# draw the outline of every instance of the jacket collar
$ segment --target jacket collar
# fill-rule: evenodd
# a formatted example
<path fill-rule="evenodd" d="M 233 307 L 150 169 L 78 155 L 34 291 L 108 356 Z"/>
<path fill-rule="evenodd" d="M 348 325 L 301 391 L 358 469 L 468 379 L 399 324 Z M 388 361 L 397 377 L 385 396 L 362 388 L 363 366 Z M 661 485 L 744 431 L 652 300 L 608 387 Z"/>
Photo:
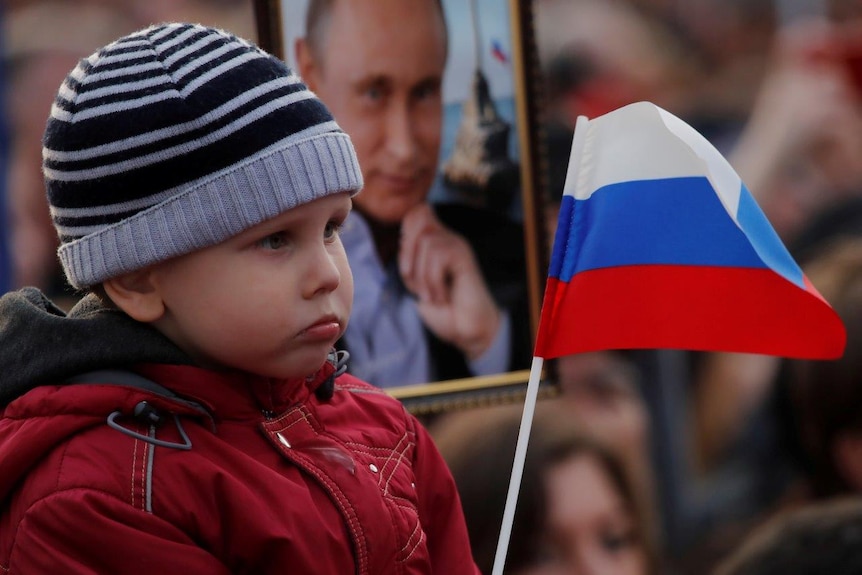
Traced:
<path fill-rule="evenodd" d="M 217 372 L 191 366 L 155 364 L 140 364 L 133 369 L 142 375 L 159 383 L 178 395 L 201 404 L 208 409 L 216 421 L 256 419 L 263 415 L 267 417 L 277 416 L 292 406 L 303 403 L 322 386 L 329 385 L 336 369 L 332 362 L 327 361 L 312 377 L 282 380 L 262 377 L 242 372 Z"/>
<path fill-rule="evenodd" d="M 107 308 L 93 295 L 85 296 L 67 315 L 35 288 L 26 288 L 16 292 L 9 292 L 0 298 L 0 405 L 6 404 L 37 386 L 56 384 L 78 374 L 101 369 L 121 368 L 140 363 L 194 364 L 191 358 L 158 331 L 147 325 L 134 320 L 118 310 Z"/>

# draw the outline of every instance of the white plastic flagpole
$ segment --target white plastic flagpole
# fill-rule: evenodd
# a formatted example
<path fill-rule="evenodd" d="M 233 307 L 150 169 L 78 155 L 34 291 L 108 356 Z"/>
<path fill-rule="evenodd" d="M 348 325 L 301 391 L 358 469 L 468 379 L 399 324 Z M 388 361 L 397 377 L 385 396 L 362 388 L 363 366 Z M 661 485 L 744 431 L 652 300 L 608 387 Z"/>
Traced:
<path fill-rule="evenodd" d="M 543 358 L 534 356 L 529 378 L 516 448 L 514 461 L 498 544 L 496 552 L 492 575 L 502 575 L 509 543 L 520 486 L 536 402 L 543 364 Z"/>
<path fill-rule="evenodd" d="M 527 388 L 512 472 L 509 487 L 492 575 L 502 575 L 505 563 L 525 461 L 526 454 L 537 398 L 544 358 L 534 356 Z M 577 185 L 577 175 L 584 146 L 589 120 L 584 116 L 578 116 L 576 123 L 564 190 Z"/>

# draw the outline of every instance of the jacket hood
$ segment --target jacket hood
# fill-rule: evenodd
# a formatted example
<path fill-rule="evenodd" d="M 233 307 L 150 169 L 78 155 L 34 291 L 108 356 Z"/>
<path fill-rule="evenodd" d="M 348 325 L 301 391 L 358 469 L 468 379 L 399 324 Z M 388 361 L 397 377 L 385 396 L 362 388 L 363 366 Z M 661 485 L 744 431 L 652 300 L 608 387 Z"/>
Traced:
<path fill-rule="evenodd" d="M 77 374 L 99 369 L 118 368 L 140 363 L 155 363 L 185 365 L 194 364 L 189 356 L 154 328 L 136 321 L 118 310 L 105 307 L 96 295 L 85 296 L 67 315 L 36 288 L 26 288 L 0 296 L 0 406 L 7 404 L 30 390 L 41 385 L 60 383 Z"/>
<path fill-rule="evenodd" d="M 323 401 L 332 397 L 335 378 L 345 370 L 346 355 L 334 353 L 314 377 L 291 380 L 274 380 L 240 372 L 214 372 L 195 366 L 191 358 L 158 331 L 100 303 L 96 296 L 86 296 L 67 315 L 33 287 L 0 296 L 0 470 L 0 508 L 30 469 L 67 439 L 89 428 L 109 426 L 114 412 L 130 418 L 149 417 L 147 412 L 137 413 L 144 400 L 148 409 L 159 413 L 206 420 L 214 426 L 216 419 L 244 419 L 261 416 L 261 409 L 280 410 L 313 394 Z M 127 370 L 132 367 L 149 385 L 134 384 L 116 379 L 109 385 L 78 385 L 74 383 L 109 383 L 94 377 L 100 372 L 116 378 L 109 369 Z"/>

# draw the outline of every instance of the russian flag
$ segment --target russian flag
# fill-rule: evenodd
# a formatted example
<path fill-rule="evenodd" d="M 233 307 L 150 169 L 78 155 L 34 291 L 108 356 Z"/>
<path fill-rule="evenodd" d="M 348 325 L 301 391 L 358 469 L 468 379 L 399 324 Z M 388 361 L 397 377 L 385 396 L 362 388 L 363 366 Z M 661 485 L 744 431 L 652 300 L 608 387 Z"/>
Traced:
<path fill-rule="evenodd" d="M 534 355 L 545 358 L 604 349 L 667 348 L 757 353 L 800 358 L 832 359 L 842 356 L 846 338 L 842 321 L 803 274 L 732 167 L 705 138 L 680 119 L 648 102 L 631 104 L 592 120 L 580 116 L 575 130 Z"/>
<path fill-rule="evenodd" d="M 493 57 L 500 62 L 504 64 L 508 63 L 509 59 L 501 44 L 497 39 L 492 40 L 491 51 Z"/>

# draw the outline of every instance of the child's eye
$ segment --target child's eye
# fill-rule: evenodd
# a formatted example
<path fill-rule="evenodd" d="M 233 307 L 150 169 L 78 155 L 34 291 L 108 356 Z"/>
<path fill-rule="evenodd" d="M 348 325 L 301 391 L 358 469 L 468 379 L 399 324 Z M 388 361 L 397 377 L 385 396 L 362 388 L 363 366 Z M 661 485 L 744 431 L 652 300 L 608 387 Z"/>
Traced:
<path fill-rule="evenodd" d="M 344 225 L 338 222 L 332 221 L 327 223 L 324 232 L 324 240 L 332 240 L 338 236 L 343 226 Z"/>
<path fill-rule="evenodd" d="M 260 240 L 258 243 L 262 248 L 269 250 L 278 250 L 283 249 L 289 244 L 289 240 L 286 233 L 278 232 L 269 235 Z"/>

